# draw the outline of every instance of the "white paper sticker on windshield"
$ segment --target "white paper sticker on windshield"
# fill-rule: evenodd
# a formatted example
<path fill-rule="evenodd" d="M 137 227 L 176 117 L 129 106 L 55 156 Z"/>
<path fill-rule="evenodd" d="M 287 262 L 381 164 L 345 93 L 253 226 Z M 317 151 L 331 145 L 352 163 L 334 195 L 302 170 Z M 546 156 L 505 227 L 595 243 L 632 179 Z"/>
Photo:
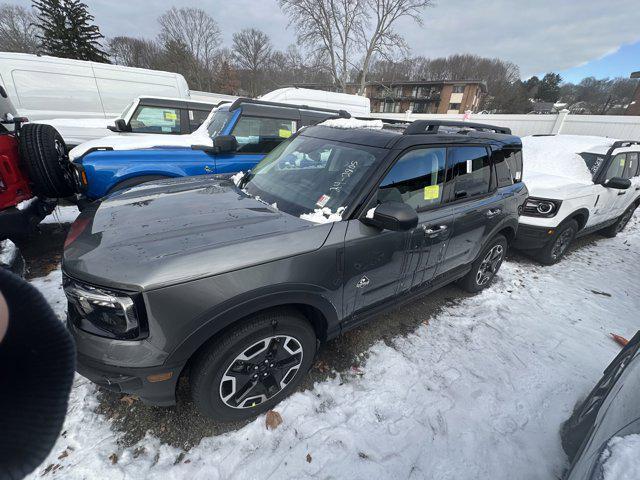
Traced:
<path fill-rule="evenodd" d="M 322 194 L 316 203 L 316 205 L 322 208 L 323 207 L 327 204 L 331 197 L 325 194 Z"/>
<path fill-rule="evenodd" d="M 473 161 L 471 160 L 467 160 L 466 163 L 466 173 L 468 174 L 473 173 Z"/>

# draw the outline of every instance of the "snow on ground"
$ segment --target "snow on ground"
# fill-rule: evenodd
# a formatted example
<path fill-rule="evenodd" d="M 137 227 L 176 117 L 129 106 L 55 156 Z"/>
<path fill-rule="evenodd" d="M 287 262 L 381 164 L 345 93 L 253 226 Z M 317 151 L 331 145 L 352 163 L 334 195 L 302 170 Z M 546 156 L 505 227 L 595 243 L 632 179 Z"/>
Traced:
<path fill-rule="evenodd" d="M 74 222 L 80 212 L 75 204 L 70 206 L 58 206 L 54 209 L 52 213 L 43 219 L 41 223 L 45 224 L 64 223 L 70 223 Z"/>
<path fill-rule="evenodd" d="M 603 466 L 604 476 L 604 480 L 636 480 L 640 478 L 640 434 L 633 434 L 622 437 L 615 437 L 609 442 L 605 451 L 603 452 L 602 457 L 605 461 Z"/>
<path fill-rule="evenodd" d="M 345 129 L 354 129 L 358 128 L 375 129 L 383 129 L 383 124 L 382 120 L 362 120 L 354 118 L 335 118 L 323 121 L 320 125 L 329 127 Z"/>
<path fill-rule="evenodd" d="M 427 310 L 423 316 L 430 321 L 405 337 L 398 337 L 389 345 L 379 341 L 370 350 L 362 375 L 342 374 L 314 385 L 313 390 L 297 393 L 276 406 L 285 422 L 272 432 L 265 429 L 264 416 L 234 432 L 207 438 L 180 458 L 181 450 L 162 444 L 151 434 L 132 448 L 120 448 L 109 421 L 94 412 L 96 406 L 95 387 L 80 377 L 76 377 L 65 427 L 66 432 L 42 466 L 30 478 L 40 478 L 48 465 L 60 465 L 56 471 L 45 474 L 43 478 L 86 479 L 263 479 L 341 478 L 364 479 L 390 478 L 469 479 L 558 479 L 567 465 L 558 434 L 561 423 L 569 417 L 575 404 L 588 393 L 620 348 L 607 335 L 612 331 L 630 338 L 638 328 L 637 314 L 640 304 L 635 285 L 640 254 L 640 215 L 635 215 L 626 230 L 615 239 L 600 239 L 574 252 L 554 267 L 540 267 L 529 263 L 505 262 L 495 283 L 481 294 L 466 298 L 431 317 Z M 54 285 L 58 271 L 35 281 L 61 314 L 62 291 Z M 117 464 L 109 459 L 116 452 Z"/>
<path fill-rule="evenodd" d="M 593 147 L 613 143 L 614 139 L 604 137 L 571 135 L 556 135 L 554 136 L 528 136 L 522 137 L 523 151 L 524 181 L 527 182 L 527 172 L 538 172 L 558 176 L 570 178 L 580 182 L 592 183 L 592 175 L 585 162 L 578 154 Z"/>

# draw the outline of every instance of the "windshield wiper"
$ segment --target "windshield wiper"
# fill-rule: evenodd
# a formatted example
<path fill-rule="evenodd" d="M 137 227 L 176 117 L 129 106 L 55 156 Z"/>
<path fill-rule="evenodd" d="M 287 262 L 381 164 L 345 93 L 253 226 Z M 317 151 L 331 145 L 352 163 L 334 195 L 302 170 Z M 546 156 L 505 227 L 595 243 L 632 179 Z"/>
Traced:
<path fill-rule="evenodd" d="M 243 176 L 240 180 L 238 187 L 240 189 L 244 188 L 254 175 L 251 170 L 248 170 Z"/>

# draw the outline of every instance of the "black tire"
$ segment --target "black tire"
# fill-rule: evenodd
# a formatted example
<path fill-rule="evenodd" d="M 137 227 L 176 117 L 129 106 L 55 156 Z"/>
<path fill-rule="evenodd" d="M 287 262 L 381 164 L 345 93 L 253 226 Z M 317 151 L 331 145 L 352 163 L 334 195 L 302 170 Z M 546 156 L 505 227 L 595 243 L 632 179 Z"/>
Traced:
<path fill-rule="evenodd" d="M 196 358 L 190 374 L 192 397 L 199 411 L 203 414 L 222 422 L 229 422 L 246 420 L 270 409 L 295 390 L 312 364 L 316 350 L 316 337 L 314 329 L 307 319 L 293 309 L 275 309 L 251 317 L 212 342 Z M 265 395 L 257 400 L 257 395 Z"/>
<path fill-rule="evenodd" d="M 604 236 L 608 238 L 613 238 L 624 229 L 630 220 L 637 206 L 636 204 L 632 204 L 623 214 L 619 216 L 615 223 L 601 230 L 600 233 Z"/>
<path fill-rule="evenodd" d="M 27 168 L 34 192 L 40 196 L 48 198 L 63 198 L 75 194 L 75 185 L 74 174 L 68 158 L 66 146 L 61 136 L 55 128 L 49 125 L 27 123 L 21 127 L 19 135 L 20 139 L 20 152 L 22 161 Z"/>
<path fill-rule="evenodd" d="M 535 258 L 544 265 L 552 265 L 560 261 L 573 241 L 579 229 L 579 226 L 576 220 L 569 220 L 557 227 L 555 232 L 545 247 L 544 247 L 535 254 Z"/>
<path fill-rule="evenodd" d="M 499 269 L 506 255 L 508 248 L 508 243 L 506 239 L 502 234 L 497 235 L 488 243 L 474 262 L 470 271 L 459 281 L 459 285 L 468 292 L 473 293 L 478 292 L 489 286 Z"/>
<path fill-rule="evenodd" d="M 139 185 L 148 182 L 160 180 L 166 180 L 172 178 L 167 176 L 155 175 L 144 175 L 146 176 L 141 176 L 129 178 L 120 182 L 115 185 L 108 190 L 107 195 L 121 190 Z"/>

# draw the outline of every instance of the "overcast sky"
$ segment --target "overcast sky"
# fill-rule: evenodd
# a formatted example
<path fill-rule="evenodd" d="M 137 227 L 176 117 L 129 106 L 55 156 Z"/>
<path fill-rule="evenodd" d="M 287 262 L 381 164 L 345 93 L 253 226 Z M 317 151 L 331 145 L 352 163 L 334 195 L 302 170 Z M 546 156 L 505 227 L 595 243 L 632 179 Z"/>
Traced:
<path fill-rule="evenodd" d="M 424 11 L 424 23 L 422 27 L 410 22 L 404 22 L 398 26 L 411 46 L 412 54 L 429 57 L 444 56 L 455 53 L 471 53 L 510 60 L 519 65 L 523 77 L 552 71 L 561 72 L 566 79 L 574 81 L 588 75 L 605 76 L 628 76 L 631 71 L 640 70 L 640 11 L 638 0 L 462 0 L 435 0 L 436 5 Z M 197 6 L 207 11 L 220 25 L 226 44 L 230 44 L 233 32 L 250 27 L 258 28 L 268 33 L 277 48 L 284 48 L 295 41 L 295 32 L 288 27 L 288 21 L 279 8 L 276 0 L 207 0 L 197 3 L 185 0 L 85 0 L 105 36 L 121 35 L 153 37 L 158 33 L 157 17 L 171 6 Z M 28 0 L 8 0 L 27 6 L 32 3 Z"/>

